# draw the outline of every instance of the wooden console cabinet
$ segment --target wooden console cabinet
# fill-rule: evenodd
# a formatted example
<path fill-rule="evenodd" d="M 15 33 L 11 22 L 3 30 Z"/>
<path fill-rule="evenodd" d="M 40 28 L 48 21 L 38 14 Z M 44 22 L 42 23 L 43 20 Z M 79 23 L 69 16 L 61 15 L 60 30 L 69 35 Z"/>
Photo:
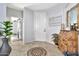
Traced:
<path fill-rule="evenodd" d="M 77 31 L 71 31 L 65 30 L 61 30 L 59 36 L 58 46 L 60 50 L 64 53 L 73 54 L 77 54 L 78 52 L 78 36 Z"/>

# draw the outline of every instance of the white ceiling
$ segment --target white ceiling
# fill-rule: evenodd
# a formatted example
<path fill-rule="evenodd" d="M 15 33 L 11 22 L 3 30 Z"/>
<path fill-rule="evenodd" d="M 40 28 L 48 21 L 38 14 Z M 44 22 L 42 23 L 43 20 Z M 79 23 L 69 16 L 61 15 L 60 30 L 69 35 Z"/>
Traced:
<path fill-rule="evenodd" d="M 8 7 L 20 10 L 23 10 L 24 7 L 27 7 L 34 4 L 30 3 L 8 3 L 7 5 Z"/>
<path fill-rule="evenodd" d="M 24 8 L 24 7 L 34 10 L 45 10 L 49 8 L 53 7 L 59 4 L 60 3 L 8 3 L 7 5 L 8 7 L 20 10 L 23 10 Z"/>
<path fill-rule="evenodd" d="M 28 8 L 34 10 L 45 10 L 49 8 L 53 7 L 58 4 L 56 3 L 41 3 L 27 7 Z"/>

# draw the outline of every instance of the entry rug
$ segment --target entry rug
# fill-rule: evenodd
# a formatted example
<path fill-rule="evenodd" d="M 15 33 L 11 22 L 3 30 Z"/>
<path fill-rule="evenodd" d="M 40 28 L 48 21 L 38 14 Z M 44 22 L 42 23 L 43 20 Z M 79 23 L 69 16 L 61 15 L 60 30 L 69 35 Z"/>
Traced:
<path fill-rule="evenodd" d="M 27 52 L 27 56 L 46 56 L 47 52 L 44 48 L 40 47 L 36 47 L 29 49 Z"/>

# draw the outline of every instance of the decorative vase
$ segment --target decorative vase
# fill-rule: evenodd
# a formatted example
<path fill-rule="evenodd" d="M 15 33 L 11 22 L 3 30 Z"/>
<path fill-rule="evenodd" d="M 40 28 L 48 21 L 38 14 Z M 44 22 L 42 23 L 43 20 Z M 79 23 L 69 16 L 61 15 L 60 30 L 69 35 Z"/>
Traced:
<path fill-rule="evenodd" d="M 3 41 L 2 45 L 0 49 L 0 56 L 9 56 L 10 52 L 11 52 L 11 48 L 8 42 L 8 38 L 3 38 L 2 41 Z"/>

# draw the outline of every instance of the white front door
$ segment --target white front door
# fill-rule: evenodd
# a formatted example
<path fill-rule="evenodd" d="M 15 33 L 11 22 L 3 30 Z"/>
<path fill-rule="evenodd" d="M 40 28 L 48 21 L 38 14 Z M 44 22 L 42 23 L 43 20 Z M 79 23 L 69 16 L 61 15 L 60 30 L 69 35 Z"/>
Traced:
<path fill-rule="evenodd" d="M 34 24 L 35 36 L 35 40 L 38 41 L 46 41 L 46 13 L 44 12 L 35 12 L 34 15 Z"/>

